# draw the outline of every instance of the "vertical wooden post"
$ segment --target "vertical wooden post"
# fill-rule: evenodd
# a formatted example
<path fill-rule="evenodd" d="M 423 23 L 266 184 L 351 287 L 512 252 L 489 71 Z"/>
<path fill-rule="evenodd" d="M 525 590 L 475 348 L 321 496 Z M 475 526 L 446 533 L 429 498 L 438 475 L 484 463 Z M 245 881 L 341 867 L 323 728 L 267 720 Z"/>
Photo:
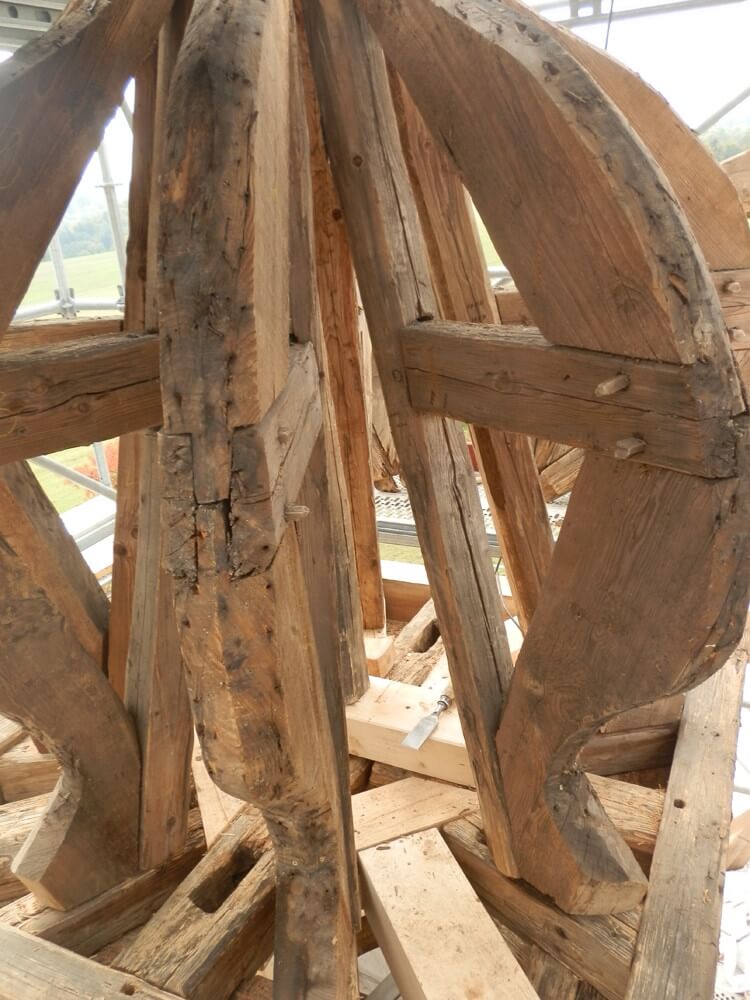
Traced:
<path fill-rule="evenodd" d="M 121 631 L 129 627 L 122 695 L 137 725 L 142 757 L 140 836 L 140 865 L 145 869 L 160 865 L 183 848 L 187 834 L 192 723 L 174 619 L 171 579 L 162 569 L 162 543 L 160 522 L 161 470 L 158 441 L 153 431 L 128 435 L 121 443 L 122 470 L 128 478 L 118 488 L 118 515 L 116 547 L 120 573 L 113 580 L 113 597 L 118 613 L 118 633 L 115 653 L 116 683 L 120 686 Z M 190 7 L 190 0 L 177 0 L 160 34 L 158 47 L 142 70 L 145 91 L 136 105 L 134 120 L 134 165 L 135 189 L 131 191 L 131 222 L 126 299 L 126 321 L 141 329 L 154 329 L 157 323 L 156 261 L 159 215 L 159 177 L 163 158 L 166 104 L 169 87 Z M 137 537 L 137 554 L 129 551 Z"/>
<path fill-rule="evenodd" d="M 368 419 L 364 372 L 359 344 L 358 304 L 355 277 L 345 225 L 324 147 L 314 86 L 307 72 L 306 99 L 312 164 L 315 246 L 315 258 L 321 316 L 327 352 L 331 391 L 335 408 L 339 443 L 351 507 L 357 570 L 364 629 L 381 630 L 385 625 L 385 610 L 370 459 L 370 424 Z"/>
<path fill-rule="evenodd" d="M 428 251 L 433 281 L 443 318 L 460 321 L 497 324 L 498 315 L 468 198 L 457 174 L 434 140 L 399 77 L 391 70 L 391 86 L 403 146 Z M 529 439 L 523 435 L 511 434 L 479 426 L 470 427 L 499 542 L 522 627 L 525 632 L 537 605 L 552 556 L 553 540 Z"/>
<path fill-rule="evenodd" d="M 175 585 L 178 630 L 204 759 L 217 784 L 232 795 L 254 802 L 264 813 L 277 855 L 275 995 L 279 998 L 320 996 L 326 990 L 343 1000 L 357 997 L 354 924 L 358 917 L 348 804 L 336 718 L 342 711 L 340 691 L 332 664 L 320 665 L 300 550 L 300 520 L 307 512 L 296 495 L 322 424 L 318 363 L 309 347 L 289 348 L 289 311 L 290 9 L 287 0 L 196 0 L 170 94 L 161 227 L 160 333 L 162 341 L 162 392 L 165 420 L 165 492 L 163 508 L 169 566 Z"/>
<path fill-rule="evenodd" d="M 478 496 L 461 430 L 450 421 L 415 415 L 408 399 L 398 332 L 411 322 L 434 315 L 437 309 L 400 145 L 383 55 L 353 3 L 336 0 L 306 0 L 303 11 L 332 169 L 347 222 L 356 269 L 395 440 L 404 471 L 449 662 L 453 684 L 474 769 L 488 837 L 497 864 L 507 873 L 515 873 L 494 736 L 513 667 L 498 606 L 497 592 Z"/>

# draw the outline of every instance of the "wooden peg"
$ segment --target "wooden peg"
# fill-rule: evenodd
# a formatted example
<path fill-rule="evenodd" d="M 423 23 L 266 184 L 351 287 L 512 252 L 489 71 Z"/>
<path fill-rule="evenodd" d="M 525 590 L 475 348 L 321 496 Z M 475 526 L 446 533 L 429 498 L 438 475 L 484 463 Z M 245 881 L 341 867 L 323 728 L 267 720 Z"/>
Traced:
<path fill-rule="evenodd" d="M 622 439 L 617 441 L 614 452 L 615 459 L 625 459 L 630 458 L 642 452 L 645 447 L 645 441 L 639 437 L 635 436 Z"/>
<path fill-rule="evenodd" d="M 610 396 L 622 391 L 628 387 L 630 383 L 630 377 L 622 372 L 611 378 L 605 380 L 598 384 L 595 389 L 595 396 L 600 397 L 605 397 Z"/>
<path fill-rule="evenodd" d="M 310 511 L 309 507 L 302 505 L 286 505 L 285 510 L 285 516 L 287 521 L 301 521 L 309 515 Z"/>
<path fill-rule="evenodd" d="M 733 327 L 729 329 L 730 342 L 735 343 L 744 341 L 748 339 L 748 334 L 742 327 Z"/>
<path fill-rule="evenodd" d="M 731 294 L 739 294 L 742 290 L 742 286 L 740 282 L 736 280 L 728 280 L 723 286 L 723 292 Z"/>

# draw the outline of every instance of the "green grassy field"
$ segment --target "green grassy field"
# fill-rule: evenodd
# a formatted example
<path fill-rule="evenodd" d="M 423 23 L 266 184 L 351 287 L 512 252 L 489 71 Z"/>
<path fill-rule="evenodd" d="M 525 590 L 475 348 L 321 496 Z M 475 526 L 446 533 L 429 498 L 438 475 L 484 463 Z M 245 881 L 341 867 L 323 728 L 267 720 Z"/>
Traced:
<path fill-rule="evenodd" d="M 121 282 L 115 251 L 109 251 L 81 257 L 66 258 L 65 267 L 69 286 L 74 289 L 77 299 L 110 299 L 114 301 L 117 297 L 117 287 Z M 43 261 L 39 266 L 21 306 L 28 306 L 54 300 L 54 291 L 56 283 L 53 267 L 51 261 Z"/>

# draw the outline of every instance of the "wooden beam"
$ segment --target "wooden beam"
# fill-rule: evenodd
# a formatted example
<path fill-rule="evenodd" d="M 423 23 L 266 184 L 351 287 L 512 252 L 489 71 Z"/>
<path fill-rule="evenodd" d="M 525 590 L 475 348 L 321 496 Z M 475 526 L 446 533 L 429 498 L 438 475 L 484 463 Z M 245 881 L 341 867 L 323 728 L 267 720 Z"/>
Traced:
<path fill-rule="evenodd" d="M 730 825 L 733 773 L 744 677 L 750 643 L 750 632 L 746 632 L 742 642 L 727 664 L 714 676 L 687 695 L 658 838 L 652 864 L 650 882 L 626 996 L 628 1000 L 646 1000 L 656 996 L 671 1000 L 688 996 L 710 1000 L 714 991 L 720 926 L 724 855 Z"/>
<path fill-rule="evenodd" d="M 347 723 L 350 753 L 404 768 L 410 771 L 467 786 L 473 786 L 473 778 L 459 718 L 454 707 L 443 714 L 437 730 L 418 752 L 401 746 L 404 737 L 422 717 L 433 709 L 438 694 L 388 679 L 372 677 L 369 691 L 356 703 L 347 708 Z M 594 735 L 582 752 L 580 762 L 582 767 L 596 774 L 609 775 L 661 765 L 670 761 L 676 732 L 676 723 L 622 733 Z"/>
<path fill-rule="evenodd" d="M 205 851 L 205 842 L 197 810 L 192 810 L 188 838 L 182 853 L 170 859 L 161 867 L 130 876 L 103 893 L 66 911 L 53 910 L 32 895 L 27 895 L 0 909 L 0 923 L 9 925 L 83 955 L 90 956 L 142 925 L 149 919 L 196 866 Z"/>
<path fill-rule="evenodd" d="M 329 988 L 344 1000 L 356 992 L 354 925 L 359 915 L 347 836 L 351 829 L 348 795 L 343 796 L 340 751 L 347 752 L 337 728 L 341 694 L 336 679 L 319 664 L 295 521 L 288 525 L 269 568 L 259 571 L 245 555 L 254 543 L 258 524 L 251 520 L 254 461 L 242 442 L 263 419 L 286 384 L 289 368 L 289 261 L 290 65 L 296 69 L 296 53 L 290 45 L 289 4 L 231 0 L 219 8 L 210 0 L 196 0 L 170 92 L 161 245 L 164 257 L 159 291 L 166 478 L 164 509 L 169 568 L 174 578 L 178 629 L 204 761 L 222 789 L 261 808 L 277 850 L 276 987 L 279 995 L 309 996 L 312 990 Z M 211 324 L 204 324 L 205 308 L 210 308 Z M 230 222 L 216 227 L 217 213 Z"/>
<path fill-rule="evenodd" d="M 80 318 L 64 320 L 39 320 L 11 325 L 0 341 L 0 352 L 22 350 L 54 346 L 59 343 L 122 332 L 125 328 L 123 318 L 119 317 L 108 317 L 104 318 Z"/>
<path fill-rule="evenodd" d="M 365 910 L 404 1000 L 452 1000 L 462 997 L 532 1000 L 537 995 L 454 859 L 438 831 L 429 830 L 392 841 L 387 845 L 360 851 L 359 858 Z"/>
<path fill-rule="evenodd" d="M 627 122 L 603 96 L 602 88 L 552 34 L 523 8 L 513 9 L 481 0 L 467 11 L 455 0 L 435 5 L 431 0 L 405 0 L 396 19 L 386 0 L 360 0 L 391 62 L 404 81 L 433 135 L 454 161 L 486 225 L 491 238 L 542 332 L 554 343 L 639 357 L 686 363 L 706 359 L 719 392 L 734 404 L 742 405 L 719 304 L 703 260 L 695 251 L 694 236 L 673 194 L 664 187 L 662 175 Z M 555 211 L 549 212 L 549 191 L 556 191 Z M 680 274 L 679 290 L 674 284 L 674 274 Z"/>
<path fill-rule="evenodd" d="M 141 443 L 142 464 L 139 476 L 140 504 L 138 514 L 139 539 L 133 596 L 132 621 L 125 680 L 124 703 L 135 722 L 141 750 L 141 781 L 139 855 L 141 868 L 145 870 L 161 865 L 169 858 L 182 852 L 187 836 L 190 799 L 190 765 L 193 737 L 193 723 L 175 621 L 172 579 L 163 567 L 163 541 L 161 527 L 162 472 L 158 436 L 153 432 L 144 434 Z"/>
<path fill-rule="evenodd" d="M 52 596 L 78 641 L 89 656 L 103 669 L 109 610 L 107 598 L 31 469 L 26 463 L 14 463 L 0 468 L 0 513 L 2 517 L 0 535 L 38 586 Z"/>
<path fill-rule="evenodd" d="M 145 331 L 149 258 L 148 234 L 154 164 L 159 53 L 161 47 L 158 43 L 138 69 L 134 80 L 133 145 L 128 204 L 128 238 L 125 283 L 125 320 L 129 330 Z M 112 571 L 112 608 L 108 663 L 109 680 L 122 698 L 125 693 L 125 677 L 132 618 L 133 594 L 135 585 L 139 500 L 139 478 L 142 459 L 140 434 L 120 434 L 118 453 L 117 488 Z M 162 39 L 167 29 L 162 29 Z"/>
<path fill-rule="evenodd" d="M 257 810 L 242 811 L 219 837 L 209 851 L 127 948 L 114 961 L 118 968 L 191 1000 L 227 1000 L 241 980 L 253 975 L 266 963 L 272 952 L 274 917 L 274 858 L 265 824 Z"/>
<path fill-rule="evenodd" d="M 511 672 L 511 661 L 500 617 L 487 540 L 466 447 L 459 427 L 440 419 L 414 416 L 407 394 L 398 333 L 403 326 L 437 310 L 420 236 L 416 212 L 409 189 L 382 53 L 354 5 L 336 0 L 313 0 L 302 5 L 329 155 L 352 243 L 354 261 L 395 441 L 404 471 L 458 701 L 464 714 L 466 735 L 479 776 L 482 805 L 495 858 L 507 871 L 515 871 L 507 837 L 507 824 L 497 759 L 492 739 Z M 452 489 L 444 489 L 447 476 Z"/>
<path fill-rule="evenodd" d="M 152 334 L 125 334 L 108 335 L 60 344 L 50 348 L 0 353 L 0 390 L 3 394 L 3 408 L 0 412 L 0 464 L 101 440 L 161 422 L 158 369 L 158 338 Z"/>
<path fill-rule="evenodd" d="M 297 66 L 293 72 L 290 99 L 291 143 L 290 267 L 295 280 L 290 281 L 290 312 L 293 335 L 298 342 L 312 345 L 317 359 L 322 415 L 322 433 L 316 445 L 301 488 L 300 502 L 310 508 L 312 514 L 299 525 L 303 560 L 320 663 L 330 665 L 327 682 L 334 687 L 339 683 L 346 703 L 357 700 L 369 684 L 364 640 L 364 611 L 357 575 L 349 570 L 357 558 L 353 515 L 337 424 L 331 372 L 322 319 L 315 248 L 313 188 L 310 147 L 302 83 L 309 75 L 302 36 L 297 34 Z M 345 760 L 339 759 L 340 776 L 345 773 Z M 343 717 L 337 717 L 336 726 L 343 730 Z"/>
<path fill-rule="evenodd" d="M 602 723 L 626 709 L 681 693 L 722 666 L 740 637 L 748 599 L 747 541 L 739 527 L 747 501 L 744 469 L 736 480 L 707 480 L 588 455 L 579 476 L 557 544 L 545 594 L 520 653 L 498 739 L 518 856 L 524 859 L 524 877 L 567 907 L 582 912 L 617 912 L 637 904 L 646 889 L 641 871 L 603 812 L 586 779 L 574 768 L 579 752 Z M 570 594 L 575 593 L 575 613 L 571 613 Z M 649 670 L 648 663 L 659 663 L 659 671 Z"/>
<path fill-rule="evenodd" d="M 0 1000 L 49 1000 L 51 996 L 81 1000 L 120 1000 L 124 994 L 139 1000 L 179 1000 L 174 994 L 165 992 L 131 976 L 106 967 L 38 938 L 9 927 L 0 926 L 0 951 L 3 955 L 3 975 L 0 981 Z"/>
<path fill-rule="evenodd" d="M 3 581 L 0 616 L 5 638 L 0 655 L 0 708 L 40 736 L 59 758 L 63 768 L 61 779 L 39 826 L 13 861 L 13 871 L 22 882 L 53 906 L 69 907 L 103 891 L 133 871 L 137 863 L 138 794 L 140 774 L 139 748 L 128 716 L 97 662 L 76 636 L 52 593 L 42 588 L 14 550 L 6 545 L 0 554 L 0 571 Z"/>
<path fill-rule="evenodd" d="M 721 165 L 729 177 L 739 196 L 741 203 L 746 214 L 750 213 L 750 149 L 722 161 Z"/>
<path fill-rule="evenodd" d="M 443 827 L 443 834 L 449 847 L 480 897 L 492 914 L 522 937 L 533 942 L 572 970 L 578 977 L 595 985 L 608 1000 L 623 1000 L 627 986 L 637 933 L 637 919 L 626 922 L 614 916 L 578 916 L 566 914 L 524 882 L 504 877 L 492 863 L 479 818 L 463 818 Z"/>
<path fill-rule="evenodd" d="M 0 332 L 5 332 L 57 227 L 89 159 L 99 145 L 105 125 L 120 102 L 125 84 L 133 76 L 153 45 L 160 26 L 171 6 L 171 0 L 108 0 L 104 3 L 69 6 L 48 30 L 0 66 L 0 131 L 6 138 L 0 153 L 0 228 L 14 252 L 4 254 L 0 267 Z"/>
<path fill-rule="evenodd" d="M 0 756 L 0 797 L 6 802 L 12 802 L 42 794 L 48 795 L 56 786 L 60 773 L 60 767 L 56 758 L 51 753 L 40 753 L 32 739 L 28 737 L 12 749 Z"/>
<path fill-rule="evenodd" d="M 645 443 L 636 461 L 700 475 L 723 477 L 736 470 L 736 433 L 727 413 L 728 400 L 704 385 L 702 367 L 639 362 L 609 354 L 552 346 L 538 333 L 528 329 L 442 323 L 415 323 L 401 335 L 411 402 L 419 410 L 536 435 L 613 456 L 623 438 L 638 437 Z M 628 379 L 624 389 L 611 395 L 599 395 L 598 388 L 619 375 Z"/>
<path fill-rule="evenodd" d="M 433 282 L 443 319 L 467 322 L 498 322 L 498 313 L 490 287 L 485 260 L 478 237 L 473 210 L 456 170 L 433 139 L 401 81 L 392 73 L 391 84 L 402 141 L 429 256 Z M 512 435 L 475 423 L 471 433 L 506 570 L 516 602 L 523 629 L 529 627 L 552 556 L 552 535 L 529 442 L 523 435 Z"/>
<path fill-rule="evenodd" d="M 48 793 L 0 805 L 0 902 L 5 903 L 26 895 L 28 890 L 12 872 L 11 868 L 13 859 L 21 848 L 41 817 L 48 800 Z"/>
<path fill-rule="evenodd" d="M 303 62 L 311 163 L 316 265 L 322 328 L 324 332 L 330 385 L 335 411 L 335 418 L 350 507 L 364 629 L 379 630 L 385 627 L 385 611 L 371 469 L 370 424 L 366 402 L 364 362 L 360 348 L 357 289 L 347 234 L 324 145 L 316 96 L 306 49 Z"/>

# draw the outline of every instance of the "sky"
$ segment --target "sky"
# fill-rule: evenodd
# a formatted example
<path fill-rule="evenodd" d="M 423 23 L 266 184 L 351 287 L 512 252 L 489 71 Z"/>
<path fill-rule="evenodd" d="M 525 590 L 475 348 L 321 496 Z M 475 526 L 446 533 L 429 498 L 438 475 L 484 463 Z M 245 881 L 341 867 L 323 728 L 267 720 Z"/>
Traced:
<path fill-rule="evenodd" d="M 658 15 L 612 22 L 609 37 L 608 51 L 639 74 L 666 97 L 676 111 L 694 129 L 717 109 L 750 85 L 750 61 L 746 55 L 750 38 L 750 0 L 742 2 L 708 9 Z M 130 172 L 131 146 L 130 131 L 123 114 L 119 111 L 107 129 L 106 142 L 115 181 L 122 186 L 120 197 L 124 197 Z M 94 193 L 101 180 L 98 163 L 94 157 L 81 183 L 86 202 L 93 197 L 103 197 Z M 579 35 L 603 48 L 606 35 L 606 24 L 577 29 Z M 750 120 L 750 99 L 724 119 L 723 124 Z M 616 10 L 656 0 L 613 0 Z M 126 97 L 132 108 L 132 84 Z M 603 0 L 603 8 L 607 12 L 609 0 Z M 0 60 L 9 55 L 0 51 Z"/>

